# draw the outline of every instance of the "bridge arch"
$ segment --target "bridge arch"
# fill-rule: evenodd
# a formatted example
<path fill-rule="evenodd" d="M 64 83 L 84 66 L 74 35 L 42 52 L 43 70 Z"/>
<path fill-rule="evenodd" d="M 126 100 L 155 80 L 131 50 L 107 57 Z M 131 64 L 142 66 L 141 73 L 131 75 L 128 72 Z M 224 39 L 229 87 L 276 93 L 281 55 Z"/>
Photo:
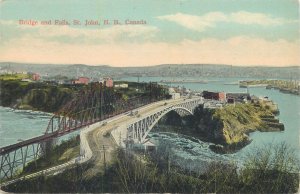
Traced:
<path fill-rule="evenodd" d="M 181 117 L 183 113 L 192 115 L 193 114 L 195 109 L 199 104 L 203 103 L 202 100 L 192 100 L 190 101 L 184 102 L 179 104 L 163 108 L 163 109 L 159 110 L 156 112 L 149 115 L 147 115 L 135 122 L 130 124 L 127 128 L 127 139 L 131 139 L 132 140 L 136 143 L 143 143 L 149 133 L 161 118 L 165 115 L 171 111 L 176 111 Z"/>

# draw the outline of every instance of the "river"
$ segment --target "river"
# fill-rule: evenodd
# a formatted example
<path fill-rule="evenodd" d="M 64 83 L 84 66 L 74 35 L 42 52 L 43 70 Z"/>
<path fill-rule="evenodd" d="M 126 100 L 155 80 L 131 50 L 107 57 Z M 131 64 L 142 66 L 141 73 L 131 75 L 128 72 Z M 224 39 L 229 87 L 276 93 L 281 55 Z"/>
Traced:
<path fill-rule="evenodd" d="M 152 139 L 157 140 L 163 138 L 165 142 L 168 142 L 173 145 L 176 154 L 174 159 L 179 163 L 185 163 L 190 160 L 195 161 L 199 160 L 203 161 L 216 160 L 220 159 L 225 160 L 241 160 L 244 154 L 258 147 L 265 147 L 267 144 L 285 142 L 297 151 L 296 152 L 300 158 L 299 134 L 300 124 L 300 97 L 294 95 L 281 93 L 276 90 L 267 90 L 264 88 L 250 88 L 249 92 L 257 96 L 267 96 L 279 105 L 280 112 L 279 119 L 285 126 L 285 130 L 282 132 L 256 132 L 249 134 L 253 142 L 235 154 L 230 154 L 222 155 L 213 153 L 212 151 L 208 149 L 209 143 L 198 141 L 198 142 L 179 136 L 176 134 L 161 134 L 151 133 Z M 21 140 L 43 134 L 46 128 L 51 115 L 46 113 L 30 111 L 19 111 L 8 108 L 0 107 L 0 147 L 15 143 Z M 246 92 L 246 89 L 241 88 L 237 85 L 228 85 L 224 83 L 234 83 L 245 78 L 204 78 L 201 80 L 207 80 L 208 84 L 194 83 L 172 84 L 176 86 L 179 85 L 194 90 L 209 90 L 231 92 Z M 140 77 L 140 82 L 159 81 L 174 78 L 162 77 Z M 133 81 L 137 81 L 137 77 L 130 77 L 124 78 L 121 80 Z M 190 165 L 197 165 L 197 161 L 192 163 L 187 163 Z"/>
<path fill-rule="evenodd" d="M 223 155 L 214 153 L 208 148 L 210 144 L 199 140 L 196 142 L 176 134 L 152 133 L 150 134 L 151 138 L 155 142 L 160 142 L 163 138 L 163 142 L 172 145 L 174 153 L 173 159 L 180 165 L 189 165 L 193 168 L 200 164 L 197 162 L 207 162 L 212 160 L 233 161 L 242 162 L 245 155 L 250 152 L 255 151 L 256 148 L 264 148 L 270 145 L 275 145 L 284 142 L 288 144 L 295 152 L 300 159 L 299 133 L 300 127 L 300 97 L 295 95 L 282 93 L 277 90 L 268 90 L 261 87 L 249 88 L 250 95 L 255 95 L 259 97 L 263 97 L 267 96 L 276 103 L 277 103 L 280 110 L 279 120 L 285 125 L 285 130 L 281 132 L 254 132 L 249 135 L 252 140 L 250 144 L 234 154 L 225 154 Z M 168 84 L 171 86 L 183 86 L 188 89 L 200 91 L 203 90 L 221 91 L 228 92 L 246 92 L 246 88 L 240 88 L 237 84 L 233 85 L 232 83 L 236 83 L 240 80 L 255 80 L 258 78 L 202 78 L 200 79 L 208 82 L 206 84 L 198 83 Z M 158 81 L 163 80 L 176 80 L 176 78 L 170 77 L 139 77 L 140 82 Z M 122 80 L 136 81 L 138 79 L 134 77 L 124 78 Z M 190 78 L 179 78 L 182 79 L 192 79 Z M 200 78 L 194 78 L 196 80 Z"/>
<path fill-rule="evenodd" d="M 35 136 L 42 135 L 45 131 L 49 121 L 51 117 L 51 114 L 37 111 L 15 110 L 10 108 L 2 107 L 0 105 L 0 147 L 1 147 L 16 143 L 23 140 L 28 139 Z"/>

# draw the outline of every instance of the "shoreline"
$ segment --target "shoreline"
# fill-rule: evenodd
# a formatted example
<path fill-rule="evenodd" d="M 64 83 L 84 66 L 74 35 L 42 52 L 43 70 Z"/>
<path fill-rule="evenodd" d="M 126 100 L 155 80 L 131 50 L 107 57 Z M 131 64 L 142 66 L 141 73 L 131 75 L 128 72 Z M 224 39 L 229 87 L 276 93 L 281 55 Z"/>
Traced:
<path fill-rule="evenodd" d="M 272 89 L 277 90 L 282 93 L 292 94 L 295 95 L 300 96 L 300 82 L 295 80 L 294 81 L 290 80 L 251 80 L 248 81 L 239 81 L 239 86 L 240 88 L 255 87 L 264 87 L 269 90 Z"/>
<path fill-rule="evenodd" d="M 25 109 L 16 108 L 7 106 L 4 106 L 0 105 L 0 108 L 5 109 L 12 110 L 10 111 L 15 112 L 19 113 L 17 112 L 24 113 L 28 112 L 30 113 L 34 113 L 46 115 L 53 116 L 54 114 L 50 112 L 41 111 L 41 110 Z"/>

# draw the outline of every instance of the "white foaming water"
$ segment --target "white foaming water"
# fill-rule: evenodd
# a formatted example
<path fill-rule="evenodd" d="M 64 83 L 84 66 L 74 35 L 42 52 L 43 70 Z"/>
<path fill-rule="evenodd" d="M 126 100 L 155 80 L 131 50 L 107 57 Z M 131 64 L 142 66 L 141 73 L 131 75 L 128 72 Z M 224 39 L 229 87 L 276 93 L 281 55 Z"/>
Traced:
<path fill-rule="evenodd" d="M 242 166 L 242 159 L 234 156 L 237 154 L 217 154 L 210 149 L 209 146 L 214 144 L 212 143 L 204 142 L 198 139 L 185 136 L 180 134 L 163 132 L 154 132 L 149 134 L 150 139 L 158 146 L 161 142 L 165 145 L 170 145 L 172 154 L 170 155 L 173 164 L 186 168 L 185 169 L 196 171 L 205 171 L 207 165 L 214 161 L 221 161 L 225 163 L 235 163 Z"/>

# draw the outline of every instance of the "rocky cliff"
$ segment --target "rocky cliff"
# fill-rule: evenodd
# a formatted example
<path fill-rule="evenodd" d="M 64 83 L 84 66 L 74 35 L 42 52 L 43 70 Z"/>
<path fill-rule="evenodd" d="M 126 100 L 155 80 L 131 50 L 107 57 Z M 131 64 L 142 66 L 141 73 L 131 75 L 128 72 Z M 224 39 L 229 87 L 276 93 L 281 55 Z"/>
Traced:
<path fill-rule="evenodd" d="M 202 107 L 197 108 L 195 112 L 194 119 L 194 126 L 196 130 L 206 134 L 209 139 L 214 142 L 220 144 L 229 150 L 235 150 L 246 145 L 250 142 L 248 135 L 250 132 L 259 131 L 280 131 L 284 130 L 284 125 L 278 121 L 275 117 L 274 112 L 274 108 L 269 106 L 268 102 L 258 101 L 253 103 L 230 105 L 224 107 L 219 109 L 213 109 L 207 110 Z"/>

